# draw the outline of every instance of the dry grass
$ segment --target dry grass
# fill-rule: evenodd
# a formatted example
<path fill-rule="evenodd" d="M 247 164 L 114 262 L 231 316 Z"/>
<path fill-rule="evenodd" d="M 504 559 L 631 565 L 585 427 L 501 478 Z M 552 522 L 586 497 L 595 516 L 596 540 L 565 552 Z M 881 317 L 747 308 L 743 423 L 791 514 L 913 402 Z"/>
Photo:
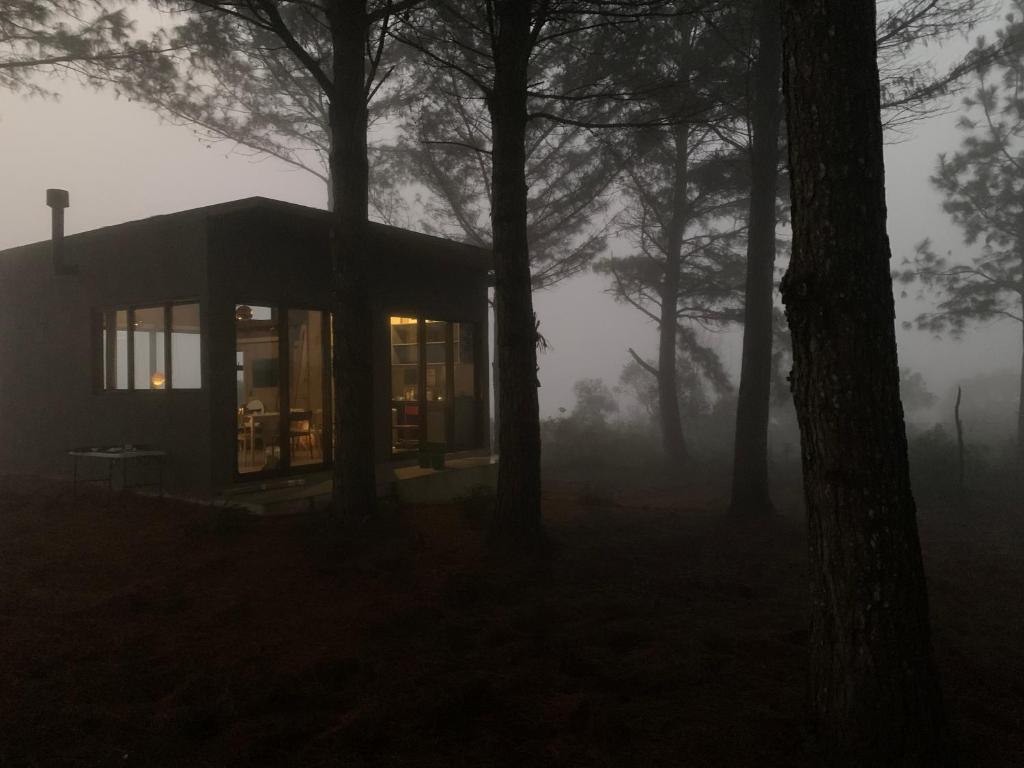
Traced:
<path fill-rule="evenodd" d="M 622 498 L 571 488 L 550 492 L 545 506 L 552 553 L 546 569 L 494 567 L 481 554 L 479 509 L 472 505 L 401 510 L 339 538 L 324 517 L 257 519 L 172 502 L 97 494 L 72 499 L 66 487 L 6 479 L 0 490 L 0 765 L 169 766 L 797 766 L 813 764 L 802 722 L 805 642 L 805 561 L 802 524 L 787 519 L 761 529 L 738 529 L 715 514 L 714 505 L 654 492 Z M 1024 766 L 1024 565 L 1014 520 L 965 525 L 948 515 L 931 523 L 925 514 L 925 540 L 938 654 L 952 717 L 968 765 Z"/>

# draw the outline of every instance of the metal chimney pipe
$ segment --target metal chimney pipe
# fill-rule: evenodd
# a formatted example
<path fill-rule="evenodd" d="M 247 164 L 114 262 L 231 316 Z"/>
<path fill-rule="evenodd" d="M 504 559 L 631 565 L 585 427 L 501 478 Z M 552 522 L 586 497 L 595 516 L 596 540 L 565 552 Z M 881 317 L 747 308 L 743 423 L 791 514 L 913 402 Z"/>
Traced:
<path fill-rule="evenodd" d="M 69 194 L 67 190 L 59 189 L 46 189 L 46 204 L 51 208 L 52 218 L 52 256 L 54 272 L 57 275 L 75 274 L 75 270 L 65 263 L 64 230 L 64 211 L 69 205 Z"/>

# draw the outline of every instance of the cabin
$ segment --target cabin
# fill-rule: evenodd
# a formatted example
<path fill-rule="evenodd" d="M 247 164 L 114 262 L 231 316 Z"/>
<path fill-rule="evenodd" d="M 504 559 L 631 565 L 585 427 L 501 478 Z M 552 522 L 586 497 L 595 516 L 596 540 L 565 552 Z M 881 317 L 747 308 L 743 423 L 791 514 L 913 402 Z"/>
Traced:
<path fill-rule="evenodd" d="M 72 470 L 68 451 L 116 446 L 151 446 L 166 454 L 162 483 L 169 493 L 196 498 L 220 498 L 238 491 L 329 482 L 334 450 L 329 215 L 324 211 L 259 197 L 199 208 L 64 236 L 63 214 L 68 193 L 48 189 L 54 238 L 0 253 L 0 471 L 67 478 Z M 377 485 L 385 493 L 402 468 L 421 465 L 425 445 L 452 462 L 489 456 L 488 301 L 491 255 L 479 248 L 372 222 L 368 233 L 374 353 L 364 363 L 373 369 Z"/>

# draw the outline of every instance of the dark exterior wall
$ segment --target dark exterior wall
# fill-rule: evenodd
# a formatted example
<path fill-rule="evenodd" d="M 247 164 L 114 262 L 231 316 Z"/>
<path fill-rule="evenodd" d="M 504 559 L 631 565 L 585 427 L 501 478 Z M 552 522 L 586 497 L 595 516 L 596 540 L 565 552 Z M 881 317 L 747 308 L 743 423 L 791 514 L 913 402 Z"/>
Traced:
<path fill-rule="evenodd" d="M 489 447 L 489 357 L 487 351 L 487 331 L 488 313 L 486 273 L 468 269 L 459 264 L 431 258 L 413 258 L 402 250 L 381 243 L 375 261 L 375 288 L 373 304 L 376 315 L 374 347 L 375 409 L 378 461 L 391 460 L 390 416 L 389 315 L 406 315 L 435 320 L 471 322 L 477 325 L 477 351 L 475 368 L 480 405 L 478 414 L 479 448 Z"/>
<path fill-rule="evenodd" d="M 211 468 L 215 487 L 224 488 L 235 482 L 236 423 L 235 333 L 234 306 L 240 304 L 328 310 L 330 299 L 330 272 L 326 258 L 326 232 L 320 233 L 319 219 L 302 209 L 290 206 L 281 211 L 276 204 L 211 215 L 208 224 L 208 253 L 207 270 L 211 301 L 209 345 L 214 354 L 211 360 L 210 420 L 207 426 L 212 452 Z"/>
<path fill-rule="evenodd" d="M 203 345 L 203 391 L 105 392 L 99 387 L 99 309 L 176 300 L 199 300 L 203 325 L 208 324 L 204 218 L 193 213 L 151 219 L 67 237 L 67 262 L 77 266 L 78 275 L 56 277 L 52 270 L 49 242 L 0 252 L 0 435 L 0 471 L 67 476 L 72 465 L 66 451 L 77 446 L 129 443 L 153 443 L 169 451 L 166 478 L 167 490 L 203 494 L 210 488 L 209 406 L 205 388 L 209 383 L 209 345 Z M 91 471 L 106 471 L 101 465 Z"/>
<path fill-rule="evenodd" d="M 149 442 L 169 451 L 166 482 L 169 491 L 207 497 L 235 482 L 236 420 L 234 305 L 238 303 L 329 310 L 332 297 L 327 215 L 311 209 L 255 199 L 128 223 L 67 238 L 67 261 L 79 268 L 77 276 L 54 276 L 48 242 L 0 252 L 0 463 L 0 471 L 67 477 L 72 466 L 65 452 L 77 446 Z M 411 314 L 436 319 L 478 323 L 477 371 L 480 397 L 480 447 L 488 446 L 487 264 L 481 252 L 434 238 L 377 226 L 371 229 L 373 304 L 376 315 L 373 367 L 376 385 L 377 461 L 390 461 L 388 314 Z M 99 310 L 180 300 L 199 300 L 202 326 L 202 390 L 125 391 L 103 392 L 100 380 Z"/>
<path fill-rule="evenodd" d="M 209 225 L 210 349 L 222 350 L 212 362 L 210 430 L 215 483 L 226 485 L 234 481 L 235 421 L 234 323 L 233 310 L 236 303 L 329 310 L 332 298 L 327 215 L 312 210 L 277 204 L 213 215 Z M 478 390 L 481 394 L 480 447 L 488 446 L 487 281 L 487 264 L 481 252 L 446 241 L 373 225 L 370 237 L 373 303 L 376 316 L 373 366 L 375 383 L 376 457 L 379 462 L 391 461 L 390 443 L 388 315 L 411 314 L 446 320 L 478 323 Z"/>

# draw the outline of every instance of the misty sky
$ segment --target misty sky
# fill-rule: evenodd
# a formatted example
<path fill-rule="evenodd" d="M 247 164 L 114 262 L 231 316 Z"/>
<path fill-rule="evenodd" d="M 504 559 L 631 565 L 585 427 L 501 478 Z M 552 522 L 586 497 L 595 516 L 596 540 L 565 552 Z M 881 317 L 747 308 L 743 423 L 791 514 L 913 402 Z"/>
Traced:
<path fill-rule="evenodd" d="M 256 195 L 320 207 L 326 202 L 323 182 L 273 159 L 252 158 L 226 142 L 209 147 L 199 142 L 188 127 L 171 125 L 140 105 L 70 84 L 53 86 L 62 93 L 59 101 L 30 100 L 0 91 L 0 249 L 49 238 L 49 217 L 44 191 L 49 186 L 69 189 L 72 203 L 67 213 L 67 232 L 73 233 L 116 223 Z M 605 292 L 605 278 L 588 273 L 535 296 L 543 333 L 552 347 L 541 359 L 541 409 L 547 417 L 573 405 L 572 383 L 579 378 L 597 377 L 614 386 L 631 347 L 654 357 L 657 329 L 633 308 L 617 304 Z M 927 182 L 938 152 L 954 150 L 959 142 L 955 114 L 945 114 L 916 125 L 907 139 L 886 149 L 889 228 L 895 266 L 925 237 L 931 237 L 937 250 L 965 253 L 959 232 L 940 210 L 940 198 Z M 998 368 L 1016 369 L 1020 363 L 1020 327 L 1012 323 L 998 323 L 971 332 L 960 342 L 938 341 L 923 332 L 898 330 L 901 364 L 923 373 L 932 391 L 942 396 L 953 381 Z M 739 334 L 729 332 L 716 341 L 736 379 L 738 375 Z M 913 317 L 921 307 L 897 298 L 897 321 Z"/>

